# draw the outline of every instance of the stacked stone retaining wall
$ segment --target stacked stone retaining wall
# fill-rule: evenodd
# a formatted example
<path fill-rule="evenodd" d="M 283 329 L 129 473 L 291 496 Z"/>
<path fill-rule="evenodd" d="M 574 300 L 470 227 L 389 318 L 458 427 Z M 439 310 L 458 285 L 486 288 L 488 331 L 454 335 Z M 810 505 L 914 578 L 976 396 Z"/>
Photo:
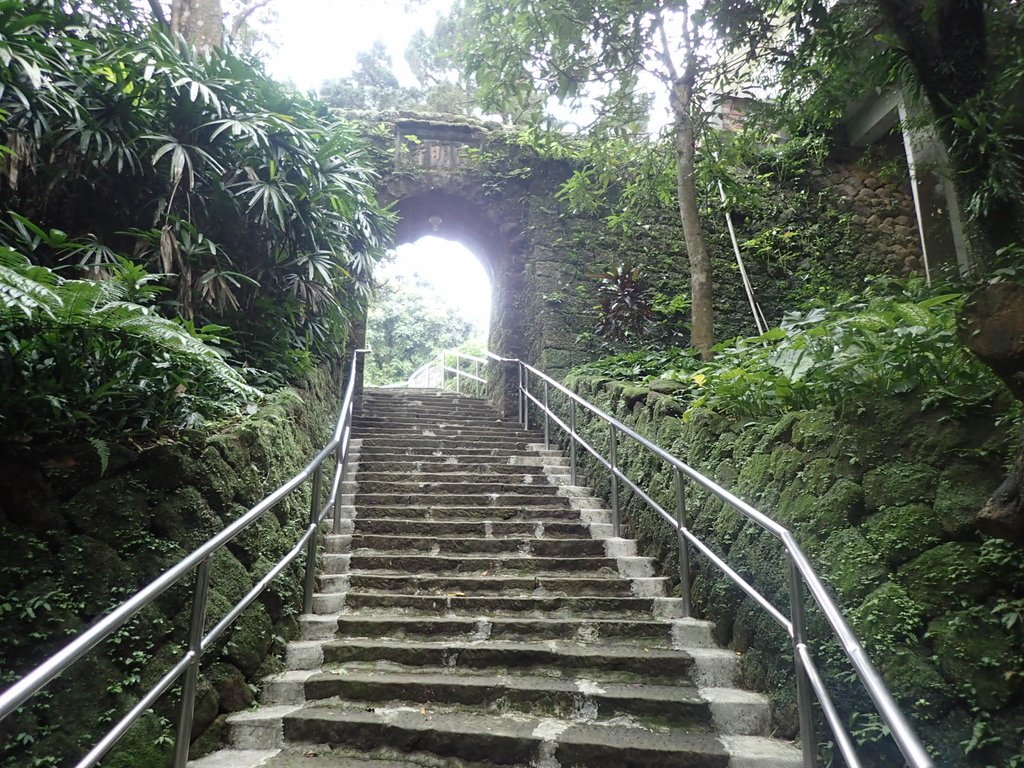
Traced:
<path fill-rule="evenodd" d="M 337 409 L 335 377 L 321 371 L 302 390 L 283 390 L 270 397 L 257 413 L 211 433 L 196 433 L 146 447 L 109 445 L 110 463 L 102 477 L 98 454 L 90 445 L 51 446 L 45 454 L 15 452 L 4 457 L 0 480 L 0 543 L 5 559 L 0 568 L 0 635 L 8 639 L 0 653 L 0 669 L 5 683 L 21 675 L 236 518 L 304 466 L 329 435 Z M 65 765 L 80 757 L 109 725 L 181 657 L 191 609 L 191 578 L 167 592 L 80 664 L 67 671 L 19 715 L 6 720 L 0 738 L 0 766 Z M 195 713 L 193 756 L 220 744 L 226 714 L 252 705 L 256 683 L 278 665 L 275 654 L 294 630 L 301 605 L 300 560 L 251 606 L 205 656 Z M 213 559 L 207 629 L 211 628 L 298 539 L 308 522 L 308 491 L 288 498 Z M 164 765 L 170 750 L 169 725 L 175 718 L 176 696 L 167 696 L 124 737 L 104 766 L 122 768 Z"/>

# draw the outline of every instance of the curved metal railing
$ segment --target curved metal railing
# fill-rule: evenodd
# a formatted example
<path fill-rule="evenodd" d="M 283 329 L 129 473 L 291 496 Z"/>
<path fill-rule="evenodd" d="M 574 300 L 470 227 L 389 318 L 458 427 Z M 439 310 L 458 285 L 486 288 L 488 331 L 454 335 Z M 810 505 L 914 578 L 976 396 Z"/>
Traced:
<path fill-rule="evenodd" d="M 530 404 L 542 414 L 546 447 L 550 445 L 552 424 L 568 438 L 571 484 L 577 484 L 580 447 L 610 473 L 610 498 L 614 536 L 621 535 L 619 484 L 627 487 L 678 533 L 681 591 L 684 615 L 691 615 L 690 548 L 697 550 L 730 579 L 786 632 L 793 648 L 804 768 L 816 767 L 816 744 L 812 694 L 816 697 L 822 713 L 849 768 L 862 768 L 854 743 L 836 709 L 808 646 L 806 588 L 820 611 L 910 768 L 933 768 L 934 763 L 868 657 L 866 651 L 836 605 L 790 531 L 665 450 L 544 373 L 518 359 L 501 357 L 486 351 L 487 360 L 516 366 L 519 418 L 525 429 L 530 427 Z M 686 481 L 695 483 L 777 538 L 788 561 L 789 617 L 742 577 L 688 528 L 686 508 Z M 672 468 L 674 477 L 675 513 L 670 515 L 652 496 L 624 473 L 618 461 L 618 447 L 622 438 L 629 439 Z M 607 426 L 609 451 L 606 457 L 577 430 L 577 416 L 580 409 Z M 551 408 L 550 397 L 554 390 L 568 399 L 568 416 L 563 419 Z"/>
<path fill-rule="evenodd" d="M 306 550 L 303 601 L 303 612 L 312 612 L 318 533 L 328 513 L 333 509 L 333 530 L 337 533 L 340 527 L 340 490 L 350 439 L 354 397 L 357 385 L 360 357 L 369 349 L 357 349 L 354 354 L 336 425 L 330 440 L 302 470 L 228 526 L 104 617 L 21 679 L 0 693 L 0 721 L 4 720 L 37 693 L 170 588 L 195 570 L 196 574 L 187 652 L 142 697 L 74 767 L 92 768 L 151 706 L 180 678 L 184 678 L 177 726 L 173 768 L 183 768 L 187 761 L 200 661 L 205 651 L 288 566 Z M 221 549 L 310 479 L 312 482 L 308 527 L 290 551 L 208 632 L 204 632 L 207 608 L 212 558 Z M 322 505 L 324 464 L 333 456 L 335 460 L 327 503 Z"/>
<path fill-rule="evenodd" d="M 408 387 L 427 387 L 448 388 L 449 373 L 453 381 L 455 391 L 461 394 L 465 385 L 468 394 L 480 396 L 484 394 L 487 382 L 483 374 L 484 368 L 488 363 L 487 359 L 454 350 L 440 352 L 432 359 L 425 363 L 410 375 L 405 384 Z M 462 360 L 470 362 L 474 367 L 473 372 L 462 370 Z"/>

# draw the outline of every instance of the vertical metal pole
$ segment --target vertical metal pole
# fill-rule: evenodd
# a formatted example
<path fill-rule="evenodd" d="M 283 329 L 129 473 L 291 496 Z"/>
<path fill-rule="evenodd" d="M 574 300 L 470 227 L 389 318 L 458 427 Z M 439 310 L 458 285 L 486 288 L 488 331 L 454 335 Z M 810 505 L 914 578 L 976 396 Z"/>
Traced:
<path fill-rule="evenodd" d="M 614 537 L 620 537 L 621 533 L 621 522 L 618 495 L 618 482 L 616 474 L 617 465 L 617 430 L 614 424 L 609 424 L 610 432 L 610 445 L 609 458 L 611 474 L 611 499 L 613 534 Z"/>
<path fill-rule="evenodd" d="M 570 436 L 570 483 L 573 487 L 577 485 L 577 453 L 576 430 L 576 404 L 574 399 L 570 397 L 570 410 L 569 414 Z"/>
<path fill-rule="evenodd" d="M 311 536 L 307 546 L 303 599 L 303 613 L 312 613 L 313 605 L 313 595 L 315 587 L 316 565 L 318 542 L 318 532 Z M 317 466 L 313 478 L 310 506 L 310 526 L 318 526 L 318 520 L 322 481 L 322 464 Z"/>
<path fill-rule="evenodd" d="M 212 556 L 202 561 L 197 568 L 189 635 L 189 653 L 194 655 L 184 674 L 181 703 L 177 727 L 173 763 L 174 768 L 185 768 L 188 758 L 201 655 L 201 644 L 205 627 Z"/>
<path fill-rule="evenodd" d="M 524 367 L 523 370 L 523 387 L 522 392 L 524 413 L 523 414 L 523 420 L 524 430 L 529 430 L 529 411 L 530 403 L 528 395 L 529 395 L 529 374 Z"/>
<path fill-rule="evenodd" d="M 788 557 L 789 571 L 790 610 L 793 629 L 794 663 L 795 665 L 802 759 L 803 768 L 815 768 L 817 743 L 812 705 L 813 691 L 802 659 L 797 651 L 799 647 L 806 646 L 806 615 L 802 579 L 793 559 Z"/>
<path fill-rule="evenodd" d="M 519 421 L 523 424 L 525 429 L 526 418 L 525 414 L 524 379 L 525 370 L 521 363 L 517 363 L 518 379 L 518 393 L 519 415 Z"/>
<path fill-rule="evenodd" d="M 690 617 L 692 612 L 690 570 L 689 544 L 682 531 L 687 527 L 686 505 L 684 479 L 682 472 L 677 467 L 674 471 L 674 477 L 677 521 L 680 527 L 678 535 L 680 588 L 682 603 L 682 610 L 684 618 Z"/>
<path fill-rule="evenodd" d="M 550 439 L 549 398 L 549 386 L 546 380 L 544 382 L 544 427 L 545 449 L 550 450 Z"/>
<path fill-rule="evenodd" d="M 350 425 L 343 433 L 335 454 L 336 470 L 339 474 L 339 480 L 338 491 L 334 501 L 332 533 L 336 535 L 340 534 L 341 522 L 341 514 L 342 500 L 347 460 L 347 454 L 343 452 L 343 446 L 345 443 L 345 432 L 350 432 Z"/>
<path fill-rule="evenodd" d="M 478 396 L 482 397 L 485 392 L 485 386 L 483 382 L 477 381 L 475 383 Z M 481 373 L 481 365 L 478 359 L 474 364 L 475 375 L 476 375 L 478 379 L 482 378 Z"/>
<path fill-rule="evenodd" d="M 456 380 L 456 392 L 461 394 L 461 356 L 457 351 L 455 354 L 455 364 L 454 364 Z"/>

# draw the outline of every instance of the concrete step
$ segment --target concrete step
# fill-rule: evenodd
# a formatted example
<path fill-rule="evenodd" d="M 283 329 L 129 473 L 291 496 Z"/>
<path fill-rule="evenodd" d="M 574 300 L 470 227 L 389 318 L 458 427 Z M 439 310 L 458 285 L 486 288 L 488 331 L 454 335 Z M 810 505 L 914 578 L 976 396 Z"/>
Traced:
<path fill-rule="evenodd" d="M 502 441 L 493 441 L 483 446 L 471 446 L 451 445 L 440 442 L 432 442 L 414 445 L 409 445 L 402 441 L 375 441 L 371 439 L 363 439 L 362 458 L 373 460 L 385 455 L 402 456 L 417 456 L 427 460 L 441 456 L 446 458 L 469 459 L 476 461 L 486 461 L 501 458 L 507 461 L 514 456 L 533 456 L 535 452 L 528 447 L 536 443 L 524 441 L 516 441 L 509 445 Z"/>
<path fill-rule="evenodd" d="M 555 496 L 558 492 L 558 488 L 548 483 L 544 475 L 536 482 L 510 482 L 506 480 L 491 481 L 467 479 L 430 481 L 407 478 L 403 480 L 374 480 L 361 477 L 356 481 L 357 492 L 363 497 L 378 494 L 432 494 L 442 498 L 448 495 L 484 494 L 537 495 Z"/>
<path fill-rule="evenodd" d="M 531 489 L 527 487 L 517 493 L 422 493 L 418 492 L 398 493 L 360 493 L 358 501 L 359 505 L 376 506 L 408 506 L 429 505 L 437 507 L 449 507 L 528 506 L 569 507 L 568 498 L 556 495 L 554 487 Z"/>
<path fill-rule="evenodd" d="M 661 621 L 648 618 L 588 618 L 414 616 L 363 612 L 356 614 L 351 613 L 325 616 L 309 615 L 302 617 L 304 639 L 330 639 L 334 636 L 399 639 L 409 637 L 415 638 L 479 640 L 570 640 L 580 645 L 642 642 L 647 647 L 715 648 L 709 623 L 691 619 Z"/>
<path fill-rule="evenodd" d="M 352 420 L 353 428 L 356 435 L 389 433 L 398 434 L 419 434 L 427 433 L 441 436 L 451 433 L 461 434 L 502 435 L 513 435 L 534 438 L 534 442 L 543 441 L 543 432 L 535 429 L 525 430 L 496 418 L 467 419 L 463 417 L 449 418 L 442 417 L 422 418 L 402 418 L 386 416 L 378 417 L 357 416 Z"/>
<path fill-rule="evenodd" d="M 543 596 L 560 595 L 583 596 L 610 596 L 635 597 L 632 582 L 617 575 L 564 577 L 521 575 L 486 576 L 414 574 L 387 574 L 356 572 L 349 575 L 350 590 L 381 591 L 417 595 L 465 595 L 480 596 L 500 593 L 503 597 L 516 596 Z"/>
<path fill-rule="evenodd" d="M 437 507 L 429 505 L 411 506 L 374 506 L 359 504 L 357 508 L 357 518 L 361 527 L 364 522 L 383 519 L 409 521 L 425 520 L 436 521 L 461 521 L 467 523 L 481 524 L 488 521 L 496 523 L 500 521 L 535 524 L 539 522 L 545 524 L 550 523 L 581 524 L 580 511 L 569 507 L 499 507 L 495 506 L 479 507 Z"/>
<path fill-rule="evenodd" d="M 379 453 L 405 454 L 409 456 L 438 456 L 459 458 L 466 457 L 507 457 L 530 454 L 529 446 L 535 443 L 530 440 L 509 440 L 498 436 L 485 439 L 465 439 L 437 440 L 431 437 L 420 438 L 385 438 L 377 439 L 371 436 L 362 438 L 362 457 L 372 460 Z"/>
<path fill-rule="evenodd" d="M 407 759 L 397 759 L 390 750 L 379 750 L 380 754 L 372 754 L 365 750 L 348 750 L 333 748 L 329 745 L 305 746 L 286 745 L 280 749 L 248 751 L 239 756 L 234 753 L 242 751 L 228 750 L 214 753 L 199 760 L 188 763 L 189 768 L 428 768 L 431 758 L 412 755 Z M 479 765 L 450 758 L 445 761 L 445 768 L 479 768 Z"/>
<path fill-rule="evenodd" d="M 366 571 L 373 570 L 402 571 L 420 573 L 492 573 L 505 572 L 551 574 L 567 572 L 618 573 L 619 560 L 605 555 L 572 557 L 558 556 L 549 557 L 537 556 L 512 556 L 492 555 L 401 554 L 382 552 L 355 552 L 344 556 L 346 569 Z"/>
<path fill-rule="evenodd" d="M 489 407 L 457 400 L 446 402 L 440 401 L 413 407 L 399 408 L 373 402 L 365 403 L 360 412 L 362 417 L 373 419 L 396 419 L 406 421 L 414 421 L 420 419 L 431 421 L 457 421 L 473 424 L 494 424 L 502 419 L 495 410 Z"/>
<path fill-rule="evenodd" d="M 479 471 L 483 472 L 536 473 L 540 472 L 542 467 L 570 466 L 568 459 L 543 455 L 537 452 L 518 453 L 503 457 L 479 456 L 436 456 L 428 454 L 390 453 L 378 453 L 361 456 L 360 468 L 370 472 L 388 472 L 401 473 L 424 472 L 444 472 L 463 473 Z"/>
<path fill-rule="evenodd" d="M 429 429 L 383 430 L 370 429 L 356 431 L 353 436 L 369 445 L 403 445 L 416 446 L 436 444 L 441 445 L 494 446 L 508 443 L 523 446 L 543 444 L 543 437 L 532 433 L 510 432 L 499 430 L 433 430 Z"/>
<path fill-rule="evenodd" d="M 377 402 L 385 404 L 390 408 L 419 408 L 426 407 L 434 403 L 454 403 L 459 405 L 472 406 L 486 408 L 493 411 L 493 407 L 488 400 L 468 394 L 446 389 L 404 389 L 400 391 L 395 389 L 366 388 L 361 396 L 361 400 L 364 405 L 364 410 L 368 408 L 369 404 Z"/>
<path fill-rule="evenodd" d="M 523 485 L 544 484 L 549 482 L 548 477 L 543 471 L 537 468 L 526 468 L 503 464 L 494 465 L 476 464 L 471 466 L 449 465 L 441 465 L 442 469 L 403 471 L 387 470 L 377 471 L 375 462 L 369 464 L 365 469 L 361 467 L 358 475 L 360 483 L 413 482 L 436 483 L 458 483 L 463 481 L 489 483 L 501 483 L 515 485 Z"/>
<path fill-rule="evenodd" d="M 519 521 L 464 520 L 421 520 L 361 515 L 355 520 L 356 532 L 365 535 L 379 535 L 384 534 L 410 536 L 451 536 L 483 538 L 590 538 L 590 528 L 577 521 L 552 519 Z"/>
<path fill-rule="evenodd" d="M 548 475 L 541 466 L 526 466 L 500 462 L 496 463 L 476 462 L 465 464 L 434 462 L 402 462 L 401 466 L 393 467 L 383 466 L 381 461 L 367 461 L 359 466 L 359 477 L 369 480 L 424 480 L 428 482 L 457 482 L 463 478 L 476 478 L 489 482 L 539 482 Z"/>
<path fill-rule="evenodd" d="M 591 720 L 626 716 L 646 719 L 666 725 L 709 727 L 713 719 L 709 704 L 694 685 L 644 685 L 633 683 L 596 683 L 591 680 L 530 675 L 500 676 L 485 674 L 408 673 L 346 671 L 342 674 L 326 673 L 314 674 L 304 680 L 304 696 L 307 701 L 337 698 L 377 705 L 381 703 L 411 703 L 441 706 L 459 705 L 496 711 L 564 718 L 585 717 Z M 766 709 L 765 701 L 756 702 Z"/>
<path fill-rule="evenodd" d="M 336 665 L 350 665 L 355 662 L 378 664 L 384 662 L 411 668 L 429 667 L 454 671 L 480 671 L 520 673 L 530 669 L 563 675 L 579 673 L 599 682 L 635 682 L 634 676 L 640 675 L 666 683 L 684 683 L 692 681 L 691 672 L 695 662 L 691 652 L 684 650 L 614 645 L 581 646 L 571 641 L 512 642 L 508 641 L 470 641 L 364 640 L 348 638 L 322 643 L 324 671 L 330 671 Z"/>
<path fill-rule="evenodd" d="M 631 597 L 540 595 L 509 596 L 458 594 L 432 595 L 419 595 L 351 590 L 341 596 L 318 592 L 314 597 L 315 606 L 319 597 L 325 609 L 332 612 L 346 608 L 353 610 L 368 609 L 376 611 L 386 609 L 434 614 L 503 616 L 521 614 L 575 617 L 651 617 L 655 609 L 655 597 Z"/>
<path fill-rule="evenodd" d="M 721 741 L 707 728 L 650 730 L 642 725 L 593 724 L 552 718 L 495 716 L 472 713 L 437 711 L 422 707 L 373 708 L 333 705 L 305 707 L 283 717 L 283 735 L 287 741 L 317 744 L 339 744 L 369 750 L 384 746 L 404 751 L 425 751 L 438 756 L 486 762 L 496 765 L 575 766 L 615 766 L 619 768 L 727 768 L 730 757 Z"/>
<path fill-rule="evenodd" d="M 512 554 L 522 557 L 601 557 L 607 553 L 604 544 L 601 540 L 585 539 L 547 539 L 531 537 L 517 538 L 449 537 L 434 536 L 378 535 L 362 534 L 357 532 L 352 537 L 352 551 L 373 550 L 377 552 L 406 553 L 427 552 L 440 555 L 461 554 L 479 555 L 501 553 Z"/>

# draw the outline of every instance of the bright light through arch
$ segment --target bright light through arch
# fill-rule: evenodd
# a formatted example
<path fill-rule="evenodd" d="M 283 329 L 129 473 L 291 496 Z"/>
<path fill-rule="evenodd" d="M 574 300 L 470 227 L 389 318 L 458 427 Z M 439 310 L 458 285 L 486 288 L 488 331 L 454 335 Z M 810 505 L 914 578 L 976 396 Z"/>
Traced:
<path fill-rule="evenodd" d="M 414 242 L 402 244 L 396 248 L 395 257 L 380 265 L 377 278 L 382 280 L 397 275 L 411 276 L 415 275 L 431 285 L 439 303 L 457 308 L 475 327 L 474 338 L 486 341 L 488 332 L 491 308 L 491 281 L 482 263 L 471 251 L 459 242 L 432 236 L 425 236 Z"/>

